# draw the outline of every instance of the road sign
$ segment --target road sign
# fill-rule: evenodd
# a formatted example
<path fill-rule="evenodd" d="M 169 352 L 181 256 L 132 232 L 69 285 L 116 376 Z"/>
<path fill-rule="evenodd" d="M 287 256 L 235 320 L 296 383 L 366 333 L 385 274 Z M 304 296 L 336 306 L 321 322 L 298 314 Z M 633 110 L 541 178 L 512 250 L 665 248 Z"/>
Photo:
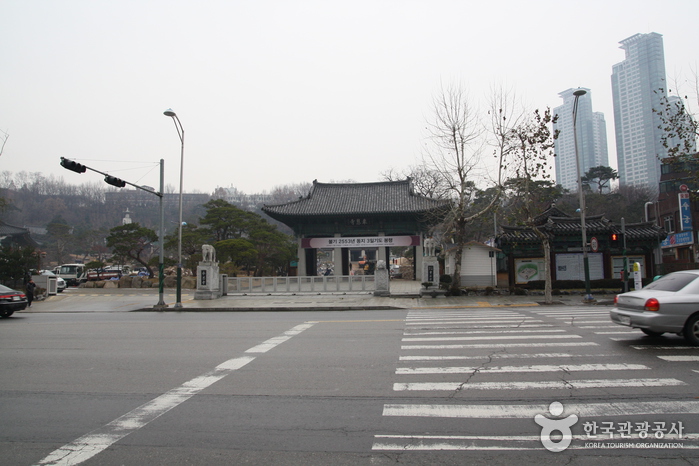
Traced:
<path fill-rule="evenodd" d="M 590 240 L 590 245 L 591 249 L 593 252 L 597 252 L 598 250 L 599 245 L 598 241 L 596 237 L 592 237 Z"/>

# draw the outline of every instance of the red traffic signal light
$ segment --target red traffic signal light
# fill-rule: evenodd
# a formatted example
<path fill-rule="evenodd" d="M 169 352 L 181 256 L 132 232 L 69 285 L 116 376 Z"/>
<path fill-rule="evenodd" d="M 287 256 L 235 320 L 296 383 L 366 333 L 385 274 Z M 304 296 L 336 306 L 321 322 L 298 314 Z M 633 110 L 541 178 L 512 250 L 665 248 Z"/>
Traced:
<path fill-rule="evenodd" d="M 618 233 L 611 233 L 610 236 L 610 244 L 613 246 L 621 246 L 622 241 L 623 243 L 623 238 L 622 234 Z"/>

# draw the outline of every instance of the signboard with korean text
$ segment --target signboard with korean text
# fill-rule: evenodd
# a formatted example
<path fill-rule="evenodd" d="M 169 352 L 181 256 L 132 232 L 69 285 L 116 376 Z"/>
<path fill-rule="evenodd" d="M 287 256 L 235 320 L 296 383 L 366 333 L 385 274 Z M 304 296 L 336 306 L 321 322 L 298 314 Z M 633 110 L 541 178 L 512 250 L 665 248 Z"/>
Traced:
<path fill-rule="evenodd" d="M 668 248 L 680 246 L 690 245 L 694 244 L 693 231 L 685 231 L 668 235 L 666 239 L 661 242 L 661 248 Z"/>
<path fill-rule="evenodd" d="M 678 195 L 681 231 L 692 231 L 692 220 L 690 206 L 690 196 L 689 192 L 682 192 L 678 194 Z"/>
<path fill-rule="evenodd" d="M 584 258 L 582 253 L 577 254 L 555 254 L 556 271 L 555 278 L 558 280 L 585 280 L 584 267 Z M 603 261 L 603 253 L 588 253 L 589 275 L 591 280 L 600 279 L 604 278 Z"/>
<path fill-rule="evenodd" d="M 409 236 L 387 236 L 365 237 L 335 237 L 313 238 L 302 238 L 301 242 L 303 248 L 313 248 L 317 249 L 328 248 L 364 248 L 383 247 L 406 246 L 420 246 L 420 236 L 414 235 Z"/>

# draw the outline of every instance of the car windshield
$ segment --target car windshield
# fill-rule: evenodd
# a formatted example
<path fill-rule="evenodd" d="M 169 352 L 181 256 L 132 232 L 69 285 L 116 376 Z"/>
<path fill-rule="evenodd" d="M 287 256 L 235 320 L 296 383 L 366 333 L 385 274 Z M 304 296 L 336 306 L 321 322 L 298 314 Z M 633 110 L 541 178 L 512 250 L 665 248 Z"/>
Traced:
<path fill-rule="evenodd" d="M 14 292 L 16 291 L 12 289 L 2 285 L 0 285 L 0 292 L 3 293 Z"/>
<path fill-rule="evenodd" d="M 649 284 L 643 289 L 651 289 L 663 291 L 679 291 L 690 283 L 699 278 L 699 275 L 688 273 L 673 273 L 662 277 L 656 281 Z"/>

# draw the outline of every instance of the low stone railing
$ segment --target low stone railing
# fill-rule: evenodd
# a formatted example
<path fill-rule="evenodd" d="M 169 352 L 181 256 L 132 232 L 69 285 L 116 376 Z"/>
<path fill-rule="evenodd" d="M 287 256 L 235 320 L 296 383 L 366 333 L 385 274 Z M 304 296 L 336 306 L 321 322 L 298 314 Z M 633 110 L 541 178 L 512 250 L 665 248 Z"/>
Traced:
<path fill-rule="evenodd" d="M 375 275 L 349 275 L 335 276 L 324 276 L 278 277 L 227 277 L 228 285 L 227 294 L 278 293 L 373 293 L 376 288 Z"/>

